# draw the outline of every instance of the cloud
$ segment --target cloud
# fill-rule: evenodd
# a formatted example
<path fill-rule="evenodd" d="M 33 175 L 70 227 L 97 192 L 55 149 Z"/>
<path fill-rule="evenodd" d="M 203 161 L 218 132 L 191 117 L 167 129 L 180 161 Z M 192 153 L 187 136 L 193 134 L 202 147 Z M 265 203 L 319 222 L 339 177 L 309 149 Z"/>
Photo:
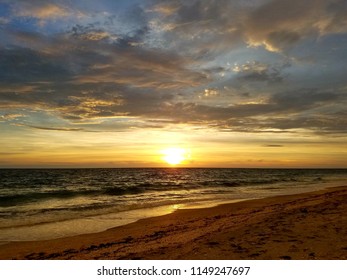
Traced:
<path fill-rule="evenodd" d="M 66 5 L 65 1 L 54 1 L 50 0 L 46 1 L 42 0 L 37 0 L 29 1 L 21 0 L 9 1 L 5 0 L 5 2 L 11 7 L 12 13 L 14 17 L 31 18 L 37 19 L 40 25 L 44 25 L 46 21 L 48 21 L 71 17 L 72 15 L 77 16 L 77 11 L 70 8 Z"/>
<path fill-rule="evenodd" d="M 55 127 L 49 127 L 37 126 L 31 125 L 17 124 L 17 126 L 25 126 L 31 128 L 42 130 L 57 131 L 68 131 L 66 132 L 73 131 L 87 131 L 81 128 L 71 128 Z"/>
<path fill-rule="evenodd" d="M 239 9 L 242 9 L 242 1 L 212 0 L 214 1 L 154 1 L 156 4 L 153 9 L 158 15 L 151 20 L 156 29 L 161 31 L 162 37 L 167 47 L 174 49 L 178 49 L 187 56 L 189 56 L 197 60 L 207 60 L 221 51 L 229 51 L 242 43 L 241 25 L 240 23 L 243 16 Z"/>
<path fill-rule="evenodd" d="M 268 64 L 263 63 L 257 61 L 249 62 L 242 65 L 236 64 L 232 70 L 237 73 L 237 79 L 243 82 L 253 82 L 251 81 L 258 82 L 279 83 L 283 81 L 282 70 L 290 66 L 288 63 L 276 66 L 272 66 Z"/>
<path fill-rule="evenodd" d="M 56 5 L 51 4 L 47 3 L 49 4 L 44 4 L 39 6 L 35 6 L 31 4 L 29 5 L 22 4 L 18 10 L 17 9 L 16 14 L 17 16 L 26 17 L 34 17 L 40 19 L 48 19 L 65 17 L 69 15 L 69 13 L 66 9 Z"/>
<path fill-rule="evenodd" d="M 303 89 L 299 90 L 292 92 L 292 91 L 281 93 L 276 94 L 271 97 L 270 102 L 278 105 L 281 110 L 303 110 L 311 108 L 316 108 L 320 106 L 323 106 L 327 104 L 335 103 L 341 101 L 345 101 L 345 95 L 334 91 L 322 91 L 315 89 Z"/>
<path fill-rule="evenodd" d="M 265 103 L 253 104 L 235 104 L 231 106 L 222 107 L 218 107 L 211 105 L 201 105 L 194 103 L 179 103 L 167 102 L 162 105 L 160 109 L 152 112 L 150 116 L 153 117 L 170 119 L 176 122 L 194 124 L 204 125 L 222 130 L 257 133 L 255 132 L 269 132 L 269 131 L 281 133 L 285 131 L 297 129 L 308 129 L 319 133 L 323 131 L 327 133 L 341 133 L 346 132 L 345 122 L 340 114 L 331 115 L 327 114 L 326 110 L 327 106 L 338 103 L 346 103 L 345 93 L 325 92 L 314 90 L 301 89 L 294 92 L 283 92 L 277 93 L 269 97 Z"/>
<path fill-rule="evenodd" d="M 12 7 L 17 7 L 16 15 L 20 17 L 26 16 L 22 10 L 28 5 L 27 13 L 46 21 L 50 15 L 61 24 L 58 31 L 51 32 L 48 28 L 24 29 L 7 26 L 1 31 L 4 39 L 0 46 L 0 100 L 2 109 L 32 108 L 49 112 L 62 122 L 61 126 L 52 124 L 52 129 L 81 129 L 73 126 L 77 123 L 85 130 L 88 123 L 95 122 L 105 125 L 104 120 L 115 120 L 113 128 L 129 129 L 133 127 L 163 127 L 178 123 L 198 125 L 226 131 L 260 132 L 271 131 L 281 132 L 294 129 L 311 129 L 317 131 L 323 126 L 326 132 L 343 131 L 344 120 L 331 112 L 340 112 L 337 104 L 345 104 L 344 79 L 338 85 L 329 83 L 329 71 L 343 73 L 345 65 L 336 70 L 328 64 L 331 58 L 324 45 L 316 44 L 326 65 L 324 73 L 314 63 L 303 70 L 297 61 L 280 54 L 298 46 L 304 47 L 307 39 L 345 32 L 345 3 L 338 0 L 318 1 L 225 1 L 178 1 L 149 1 L 126 10 L 122 16 L 116 11 L 107 9 L 109 2 L 100 2 L 96 13 L 89 14 L 89 21 L 77 17 L 67 29 L 63 19 L 65 14 L 78 12 L 77 6 L 68 5 L 68 1 L 16 1 Z M 32 122 L 30 127 L 38 129 L 51 129 L 48 125 Z M 119 118 L 137 119 L 131 121 L 120 124 Z M 297 81 L 311 75 L 311 80 L 307 78 L 304 85 Z M 316 84 L 322 80 L 325 84 L 318 89 Z M 246 48 L 247 45 L 267 48 Z M 316 70 L 321 76 L 312 76 Z M 99 13 L 107 11 L 102 18 Z"/>
<path fill-rule="evenodd" d="M 268 145 L 264 145 L 264 147 L 276 148 L 281 147 L 285 147 L 283 145 L 273 144 L 266 144 Z"/>
<path fill-rule="evenodd" d="M 22 114 L 16 113 L 7 113 L 9 114 L 0 115 L 0 122 L 9 121 L 15 120 L 22 117 L 26 117 Z"/>
<path fill-rule="evenodd" d="M 73 30 L 73 36 L 78 37 L 79 37 L 79 39 L 83 40 L 98 41 L 108 39 L 112 39 L 112 37 L 116 39 L 117 39 L 117 36 L 110 34 L 107 32 L 103 30 L 96 30 L 98 29 L 82 32 L 78 32 L 77 27 L 74 27 Z"/>
<path fill-rule="evenodd" d="M 44 109 L 54 110 L 61 116 L 70 120 L 80 120 L 94 118 L 110 117 L 131 114 L 135 110 L 141 115 L 143 111 L 149 111 L 172 97 L 172 90 L 178 91 L 185 88 L 197 86 L 207 80 L 206 74 L 187 68 L 191 61 L 184 59 L 174 52 L 157 49 L 150 49 L 141 45 L 132 45 L 134 41 L 141 42 L 143 34 L 141 30 L 130 36 L 120 34 L 118 39 L 111 41 L 102 39 L 99 34 L 106 34 L 102 29 L 97 30 L 93 27 L 86 27 L 78 26 L 70 32 L 53 37 L 31 32 L 7 30 L 9 34 L 19 43 L 32 47 L 8 46 L 2 48 L 0 77 L 1 83 L 0 99 L 4 106 L 15 107 L 22 107 L 34 106 Z"/>
<path fill-rule="evenodd" d="M 69 70 L 54 57 L 25 48 L 19 47 L 14 47 L 10 48 L 5 48 L 1 49 L 0 66 L 1 64 L 0 77 L 1 84 L 10 83 L 23 83 L 28 82 L 32 83 L 36 82 L 65 80 L 69 78 Z"/>
<path fill-rule="evenodd" d="M 347 5 L 345 0 L 310 0 L 306 1 L 296 0 L 246 1 L 227 1 L 223 0 L 217 1 L 180 1 L 156 1 L 152 11 L 157 12 L 158 18 L 155 22 L 158 27 L 166 31 L 165 39 L 174 47 L 180 47 L 189 54 L 193 55 L 197 58 L 210 55 L 218 51 L 229 51 L 245 44 L 252 46 L 262 46 L 272 52 L 285 52 L 308 39 L 316 39 L 322 36 L 345 33 L 347 32 Z"/>
<path fill-rule="evenodd" d="M 162 1 L 160 4 L 159 0 L 154 6 L 147 10 L 153 12 L 154 12 L 164 15 L 162 16 L 167 16 L 172 15 L 177 12 L 177 11 L 179 8 L 178 1 Z"/>
<path fill-rule="evenodd" d="M 10 22 L 10 20 L 9 19 L 4 17 L 0 17 L 0 25 L 4 25 Z"/>
<path fill-rule="evenodd" d="M 347 33 L 346 23 L 347 19 L 346 13 L 347 7 L 345 0 L 310 0 L 306 1 L 294 0 L 272 0 L 258 7 L 250 13 L 245 25 L 245 35 L 250 45 L 257 46 L 263 45 L 267 50 L 279 52 L 288 50 L 300 41 L 310 37 L 316 38 L 320 36 L 337 33 Z"/>

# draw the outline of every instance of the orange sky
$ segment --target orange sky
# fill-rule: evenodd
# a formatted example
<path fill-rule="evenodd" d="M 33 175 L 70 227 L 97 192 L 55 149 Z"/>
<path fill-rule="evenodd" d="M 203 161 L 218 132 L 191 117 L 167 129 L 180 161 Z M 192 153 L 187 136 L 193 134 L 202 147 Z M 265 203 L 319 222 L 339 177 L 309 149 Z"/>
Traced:
<path fill-rule="evenodd" d="M 276 167 L 345 167 L 347 162 L 346 145 L 333 139 L 329 142 L 321 142 L 327 140 L 311 135 L 299 136 L 295 134 L 280 135 L 268 133 L 264 134 L 257 134 L 256 137 L 249 138 L 243 133 L 224 134 L 223 132 L 209 131 L 202 131 L 166 132 L 159 130 L 139 130 L 131 132 L 117 132 L 99 133 L 62 131 L 41 131 L 37 132 L 23 127 L 23 132 L 16 137 L 12 136 L 11 139 L 6 137 L 0 139 L 1 147 L 6 147 L 1 158 L 2 167 L 163 167 L 170 166 L 165 159 L 164 150 L 170 148 L 185 149 L 184 158 L 176 167 L 263 167 L 267 168 Z"/>

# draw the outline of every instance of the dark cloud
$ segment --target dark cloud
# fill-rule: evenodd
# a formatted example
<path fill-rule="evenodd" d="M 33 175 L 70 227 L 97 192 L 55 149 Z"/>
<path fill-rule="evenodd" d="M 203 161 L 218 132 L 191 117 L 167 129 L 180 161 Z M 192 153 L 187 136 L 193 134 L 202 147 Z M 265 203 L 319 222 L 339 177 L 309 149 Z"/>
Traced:
<path fill-rule="evenodd" d="M 189 62 L 173 52 L 157 49 L 149 49 L 139 44 L 147 31 L 139 30 L 131 36 L 125 36 L 111 40 L 107 37 L 103 37 L 102 29 L 96 29 L 92 26 L 76 26 L 66 34 L 60 34 L 53 39 L 48 36 L 30 32 L 7 31 L 15 39 L 28 44 L 33 48 L 24 48 L 17 46 L 6 47 L 2 49 L 0 77 L 3 88 L 0 93 L 0 99 L 5 107 L 26 107 L 34 106 L 44 110 L 48 109 L 56 111 L 61 117 L 71 120 L 84 120 L 95 118 L 112 117 L 122 115 L 132 115 L 141 116 L 159 107 L 162 103 L 173 98 L 172 90 L 178 91 L 183 88 L 196 86 L 206 79 L 206 75 L 187 68 Z M 28 89 L 24 95 L 24 90 L 17 91 L 19 84 Z"/>
<path fill-rule="evenodd" d="M 111 39 L 112 36 L 118 36 L 115 34 L 110 34 L 104 30 L 99 28 L 96 28 L 92 25 L 85 26 L 77 25 L 73 27 L 72 28 L 70 32 L 72 37 L 76 39 L 82 40 L 93 41 L 107 40 Z"/>
<path fill-rule="evenodd" d="M 183 50 L 190 54 L 194 54 L 196 58 L 200 56 L 207 57 L 216 51 L 229 51 L 245 43 L 252 46 L 263 46 L 270 51 L 280 52 L 287 51 L 299 43 L 309 38 L 318 38 L 322 36 L 347 32 L 346 0 L 310 0 L 306 1 L 296 0 L 247 1 L 229 1 L 225 0 L 219 1 L 195 0 L 197 1 L 155 1 L 156 5 L 154 10 L 158 12 L 161 16 L 157 24 L 167 31 L 166 40 L 170 41 L 174 47 L 180 46 Z"/>
<path fill-rule="evenodd" d="M 308 129 L 318 134 L 345 134 L 346 132 L 347 122 L 342 113 L 337 114 L 339 115 L 321 114 L 313 114 L 309 116 L 302 115 L 296 116 L 294 115 L 289 118 L 281 117 L 283 118 L 274 118 L 269 120 L 267 125 L 277 129 L 283 130 L 302 128 Z"/>
<path fill-rule="evenodd" d="M 270 102 L 278 105 L 280 109 L 285 110 L 293 110 L 297 111 L 306 110 L 311 108 L 315 108 L 329 104 L 341 101 L 345 101 L 346 97 L 345 94 L 338 93 L 333 91 L 322 91 L 315 89 L 302 89 L 304 90 L 299 90 L 292 92 L 287 92 L 275 94 L 270 100 Z"/>
<path fill-rule="evenodd" d="M 219 54 L 220 51 L 229 51 L 243 44 L 242 39 L 242 26 L 241 22 L 243 15 L 242 1 L 230 1 L 226 0 L 214 1 L 155 1 L 154 10 L 160 15 L 155 19 L 156 26 L 164 32 L 165 45 L 173 49 L 178 49 L 185 55 L 198 60 L 208 60 Z"/>
<path fill-rule="evenodd" d="M 333 33 L 347 33 L 346 22 L 347 18 L 346 13 L 340 11 L 346 11 L 346 2 L 343 0 L 310 0 L 306 1 L 294 0 L 272 0 L 258 7 L 250 13 L 245 26 L 245 33 L 251 45 L 264 45 L 269 51 L 281 51 L 286 50 L 305 38 L 312 37 L 317 37 Z"/>
<path fill-rule="evenodd" d="M 333 92 L 321 92 L 318 90 L 309 90 L 304 89 L 292 92 L 277 93 L 270 97 L 266 103 L 260 104 L 238 104 L 226 107 L 217 107 L 192 103 L 165 103 L 157 111 L 148 112 L 151 117 L 169 118 L 177 122 L 204 125 L 224 130 L 250 132 L 265 131 L 269 129 L 276 132 L 281 132 L 289 130 L 303 128 L 318 132 L 335 133 L 341 133 L 346 132 L 345 122 L 339 113 L 329 117 L 324 111 L 325 107 L 333 104 L 346 101 L 346 95 Z M 323 113 L 318 113 L 321 109 Z"/>
<path fill-rule="evenodd" d="M 65 80 L 70 78 L 70 73 L 65 67 L 52 57 L 43 53 L 39 53 L 27 48 L 15 47 L 10 48 L 1 49 L 0 64 L 1 65 L 0 72 L 0 79 L 1 83 L 29 83 L 53 81 Z"/>
<path fill-rule="evenodd" d="M 250 62 L 240 66 L 235 66 L 233 70 L 237 73 L 237 80 L 244 82 L 261 82 L 274 83 L 278 83 L 282 82 L 284 78 L 282 73 L 284 69 L 291 65 L 287 63 L 277 66 L 273 66 L 255 61 L 254 62 Z"/>
<path fill-rule="evenodd" d="M 291 31 L 285 30 L 281 31 L 277 31 L 271 32 L 268 35 L 267 39 L 267 43 L 268 45 L 273 47 L 273 48 L 281 50 L 286 49 L 291 47 L 301 39 L 301 35 L 299 33 Z"/>

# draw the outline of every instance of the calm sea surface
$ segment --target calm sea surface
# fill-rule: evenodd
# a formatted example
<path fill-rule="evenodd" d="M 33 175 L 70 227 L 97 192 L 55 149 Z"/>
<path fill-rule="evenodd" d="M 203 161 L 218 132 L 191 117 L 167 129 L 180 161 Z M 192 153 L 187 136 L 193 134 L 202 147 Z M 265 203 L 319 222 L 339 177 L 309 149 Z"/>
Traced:
<path fill-rule="evenodd" d="M 6 242 L 16 240 L 38 240 L 85 233 L 102 231 L 108 228 L 132 222 L 141 218 L 169 213 L 179 208 L 200 207 L 218 204 L 225 202 L 259 198 L 276 195 L 304 192 L 332 186 L 343 185 L 347 180 L 347 170 L 339 170 L 259 169 L 207 169 L 138 168 L 132 169 L 0 169 L 0 242 Z"/>

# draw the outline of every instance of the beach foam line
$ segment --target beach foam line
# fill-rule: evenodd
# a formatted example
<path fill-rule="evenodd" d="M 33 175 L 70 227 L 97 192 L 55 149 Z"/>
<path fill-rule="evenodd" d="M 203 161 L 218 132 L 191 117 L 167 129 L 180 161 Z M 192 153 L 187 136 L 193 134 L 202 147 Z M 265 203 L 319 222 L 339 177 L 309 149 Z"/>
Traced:
<path fill-rule="evenodd" d="M 87 234 L 45 241 L 21 242 L 12 242 L 0 246 L 0 259 L 179 259 L 346 259 L 347 229 L 347 219 L 345 214 L 347 210 L 347 187 L 335 187 L 319 191 L 290 195 L 285 195 L 221 205 L 212 208 L 190 209 L 181 209 L 167 215 L 142 219 L 136 222 L 104 231 L 99 233 Z M 330 246 L 333 239 L 335 246 Z"/>
<path fill-rule="evenodd" d="M 113 228 L 133 223 L 139 220 L 151 217 L 162 216 L 173 212 L 180 209 L 194 209 L 211 208 L 223 204 L 236 203 L 242 201 L 257 199 L 281 195 L 286 195 L 309 192 L 329 188 L 336 186 L 336 182 L 330 182 L 311 185 L 300 188 L 300 184 L 295 188 L 278 189 L 277 191 L 262 193 L 246 198 L 230 199 L 232 198 L 222 199 L 206 199 L 180 203 L 172 203 L 165 204 L 164 202 L 158 206 L 151 206 L 143 208 L 112 212 L 70 219 L 67 218 L 59 221 L 47 222 L 36 224 L 31 224 L 13 227 L 0 228 L 0 243 L 5 243 L 15 241 L 32 241 L 47 240 L 92 233 L 98 233 Z M 259 192 L 263 189 L 259 187 Z"/>

